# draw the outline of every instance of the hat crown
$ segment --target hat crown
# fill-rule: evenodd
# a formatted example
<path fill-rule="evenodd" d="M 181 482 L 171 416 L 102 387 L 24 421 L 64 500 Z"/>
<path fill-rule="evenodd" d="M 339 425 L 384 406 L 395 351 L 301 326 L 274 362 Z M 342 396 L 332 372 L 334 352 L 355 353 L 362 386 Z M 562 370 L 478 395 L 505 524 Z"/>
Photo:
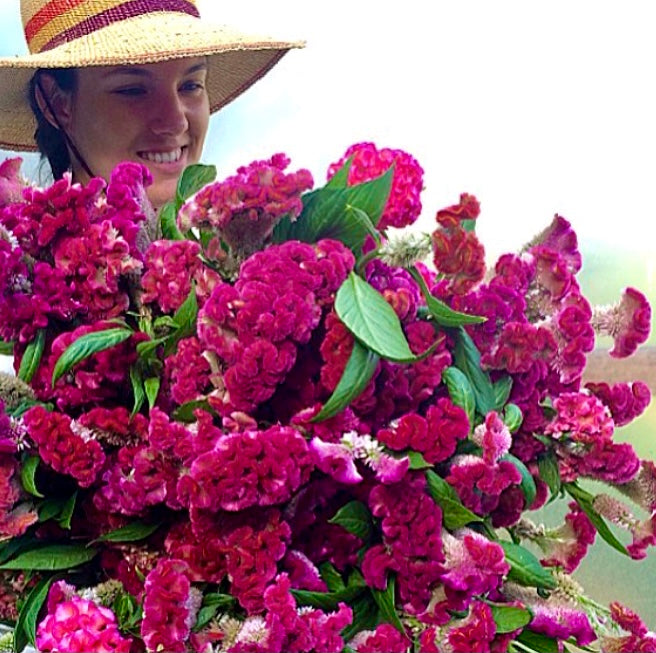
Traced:
<path fill-rule="evenodd" d="M 86 36 L 113 23 L 155 12 L 173 12 L 199 17 L 195 0 L 21 0 L 21 13 L 25 37 L 30 53 L 35 54 L 46 51 L 82 36 Z"/>

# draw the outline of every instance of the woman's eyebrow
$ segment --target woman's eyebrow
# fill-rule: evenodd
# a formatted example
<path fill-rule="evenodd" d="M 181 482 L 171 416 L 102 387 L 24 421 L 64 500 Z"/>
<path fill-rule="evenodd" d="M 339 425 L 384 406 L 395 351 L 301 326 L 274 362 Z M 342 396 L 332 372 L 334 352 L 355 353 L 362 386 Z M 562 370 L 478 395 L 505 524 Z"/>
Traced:
<path fill-rule="evenodd" d="M 108 71 L 101 77 L 106 78 L 121 75 L 129 75 L 143 78 L 151 76 L 152 73 L 147 69 L 133 66 L 119 66 Z M 184 75 L 188 75 L 199 71 L 208 70 L 208 65 L 205 61 L 192 66 L 183 72 Z"/>

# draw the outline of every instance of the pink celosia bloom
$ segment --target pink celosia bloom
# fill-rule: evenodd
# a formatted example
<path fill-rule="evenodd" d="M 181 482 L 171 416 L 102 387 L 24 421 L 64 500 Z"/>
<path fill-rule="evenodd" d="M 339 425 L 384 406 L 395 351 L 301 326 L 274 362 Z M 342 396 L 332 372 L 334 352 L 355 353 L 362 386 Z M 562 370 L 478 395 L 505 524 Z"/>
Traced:
<path fill-rule="evenodd" d="M 193 591 L 188 577 L 186 564 L 180 560 L 164 559 L 158 562 L 156 567 L 148 575 L 145 582 L 145 593 L 143 603 L 143 619 L 141 625 L 141 634 L 147 649 L 151 651 L 163 650 L 173 652 L 182 652 L 186 650 L 185 643 L 188 639 L 196 619 L 202 596 Z"/>
<path fill-rule="evenodd" d="M 392 554 L 383 544 L 377 544 L 370 547 L 366 550 L 362 560 L 361 567 L 363 576 L 368 586 L 380 590 L 386 589 L 388 580 L 388 571 L 399 571 L 399 566 Z"/>
<path fill-rule="evenodd" d="M 355 484 L 359 483 L 363 480 L 355 465 L 353 450 L 340 443 L 330 443 L 322 441 L 319 437 L 314 437 L 310 443 L 310 450 L 313 456 L 313 461 L 317 468 L 337 481 L 346 484 Z"/>
<path fill-rule="evenodd" d="M 23 189 L 26 187 L 26 182 L 22 177 L 20 173 L 21 167 L 23 161 L 21 157 L 6 158 L 0 165 L 0 208 L 13 203 L 21 201 Z"/>
<path fill-rule="evenodd" d="M 145 271 L 141 279 L 141 283 L 143 290 L 141 301 L 145 304 L 153 302 L 157 304 L 164 313 L 174 312 L 182 305 L 187 298 L 192 288 L 192 279 L 201 266 L 199 255 L 201 248 L 199 244 L 188 240 L 169 241 L 163 240 L 152 242 L 145 254 Z"/>
<path fill-rule="evenodd" d="M 567 220 L 561 216 L 555 215 L 550 225 L 537 236 L 532 241 L 529 246 L 532 247 L 542 245 L 558 253 L 566 261 L 569 272 L 576 273 L 581 269 L 582 261 L 582 257 L 578 249 L 578 240 L 576 234 Z"/>
<path fill-rule="evenodd" d="M 651 397 L 651 391 L 646 383 L 639 381 L 631 383 L 616 383 L 611 386 L 606 383 L 587 383 L 586 388 L 600 399 L 609 409 L 615 425 L 619 427 L 626 425 L 642 414 L 650 403 Z"/>
<path fill-rule="evenodd" d="M 411 645 L 407 637 L 401 634 L 397 628 L 388 623 L 378 624 L 375 630 L 364 630 L 359 632 L 348 644 L 349 648 L 360 653 L 407 653 Z"/>
<path fill-rule="evenodd" d="M 612 620 L 627 633 L 620 635 L 605 635 L 600 638 L 601 647 L 604 653 L 656 653 L 656 633 L 650 630 L 637 614 L 625 606 L 617 602 L 613 602 L 610 606 Z"/>
<path fill-rule="evenodd" d="M 649 337 L 651 322 L 651 307 L 646 297 L 639 291 L 630 287 L 624 290 L 620 302 L 615 306 L 608 308 L 600 308 L 595 310 L 592 323 L 596 332 L 611 336 L 615 344 L 608 354 L 616 358 L 622 358 L 630 356 L 640 344 L 644 343 Z"/>
<path fill-rule="evenodd" d="M 593 506 L 596 511 L 611 522 L 629 531 L 633 540 L 631 544 L 627 546 L 627 550 L 632 558 L 638 560 L 645 558 L 647 547 L 656 545 L 656 515 L 652 515 L 644 520 L 639 520 L 623 502 L 602 492 L 594 498 Z"/>
<path fill-rule="evenodd" d="M 414 223 L 421 213 L 422 206 L 420 196 L 423 186 L 423 170 L 417 161 L 409 154 L 401 150 L 386 148 L 378 149 L 372 142 L 362 142 L 350 146 L 340 160 L 330 165 L 327 176 L 329 180 L 343 165 L 349 157 L 353 157 L 347 183 L 351 186 L 371 180 L 387 172 L 393 164 L 394 169 L 390 194 L 382 216 L 377 226 L 381 231 L 391 226 L 400 228 Z"/>
<path fill-rule="evenodd" d="M 215 230 L 228 245 L 237 251 L 248 254 L 261 248 L 269 237 L 278 221 L 287 214 L 296 219 L 302 209 L 301 193 L 313 187 L 312 173 L 304 169 L 288 174 L 284 172 L 291 160 L 283 154 L 275 154 L 269 160 L 257 161 L 239 168 L 236 175 L 205 187 L 183 206 L 178 216 L 178 223 L 181 230 L 186 231 L 193 227 L 209 227 Z"/>
<path fill-rule="evenodd" d="M 129 653 L 133 639 L 123 637 L 118 628 L 115 614 L 108 608 L 100 606 L 93 602 L 74 595 L 69 599 L 49 608 L 49 613 L 38 625 L 36 636 L 36 644 L 39 651 L 59 651 L 87 653 L 108 653 L 112 652 Z"/>
<path fill-rule="evenodd" d="M 298 550 L 290 549 L 286 555 L 282 562 L 282 566 L 289 576 L 291 586 L 295 589 L 300 589 L 312 591 L 327 591 L 327 586 L 321 577 L 317 566 L 302 552 Z"/>
<path fill-rule="evenodd" d="M 513 290 L 522 295 L 526 295 L 532 282 L 535 278 L 537 267 L 536 260 L 534 256 L 527 254 L 520 255 L 512 254 L 505 254 L 500 256 L 495 265 L 494 271 L 495 275 L 490 282 L 490 287 L 496 290 L 500 286 Z"/>
<path fill-rule="evenodd" d="M 483 449 L 483 460 L 489 464 L 496 463 L 500 458 L 508 453 L 512 442 L 512 437 L 510 431 L 503 421 L 495 411 L 491 411 L 486 417 L 484 423 L 475 428 L 471 439 Z"/>
<path fill-rule="evenodd" d="M 585 392 L 565 392 L 556 397 L 553 404 L 557 414 L 544 431 L 557 439 L 565 437 L 579 443 L 588 444 L 611 439 L 614 431 L 614 422 L 607 407 L 595 396 Z"/>
<path fill-rule="evenodd" d="M 72 476 L 83 487 L 88 487 L 95 482 L 105 462 L 105 454 L 101 446 L 93 437 L 91 432 L 79 426 L 67 415 L 48 411 L 40 405 L 30 408 L 23 417 L 30 438 L 37 445 L 40 458 L 55 471 Z"/>

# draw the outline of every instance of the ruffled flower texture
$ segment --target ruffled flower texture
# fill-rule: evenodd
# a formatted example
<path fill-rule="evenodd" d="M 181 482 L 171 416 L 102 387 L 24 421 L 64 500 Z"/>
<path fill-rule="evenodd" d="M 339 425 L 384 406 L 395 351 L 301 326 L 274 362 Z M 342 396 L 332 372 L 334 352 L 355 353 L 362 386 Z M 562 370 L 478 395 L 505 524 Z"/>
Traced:
<path fill-rule="evenodd" d="M 222 181 L 205 186 L 181 208 L 178 217 L 178 226 L 184 232 L 194 228 L 209 228 L 237 253 L 242 256 L 247 256 L 260 249 L 270 237 L 276 224 L 285 216 L 296 219 L 303 208 L 301 194 L 313 187 L 312 173 L 303 169 L 293 173 L 284 173 L 291 160 L 285 154 L 276 154 L 268 160 L 258 161 L 239 168 L 237 174 Z"/>
<path fill-rule="evenodd" d="M 0 208 L 13 203 L 21 202 L 23 190 L 26 186 L 26 182 L 22 177 L 20 173 L 22 162 L 22 158 L 16 157 L 5 159 L 0 165 Z"/>
<path fill-rule="evenodd" d="M 383 232 L 389 226 L 400 228 L 413 224 L 420 215 L 422 207 L 420 196 L 423 186 L 423 170 L 417 161 L 410 155 L 402 150 L 386 148 L 378 149 L 374 143 L 362 142 L 349 147 L 340 159 L 329 166 L 327 176 L 330 180 L 351 156 L 352 160 L 348 175 L 347 186 L 353 186 L 377 178 L 388 171 L 393 164 L 394 168 L 390 195 L 377 228 Z"/>
<path fill-rule="evenodd" d="M 353 253 L 338 241 L 321 240 L 315 246 L 295 241 L 289 241 L 254 254 L 243 264 L 235 284 L 222 283 L 216 286 L 198 316 L 198 336 L 204 350 L 216 357 L 223 370 L 222 386 L 209 396 L 211 405 L 223 415 L 238 411 L 249 412 L 272 396 L 296 362 L 298 347 L 308 342 L 321 320 L 324 306 L 330 307 L 336 292 L 354 265 Z"/>
<path fill-rule="evenodd" d="M 69 599 L 55 603 L 49 601 L 47 616 L 38 625 L 36 636 L 36 645 L 39 651 L 52 652 L 88 653 L 92 651 L 99 653 L 128 653 L 131 649 L 133 639 L 122 636 L 119 630 L 115 615 L 110 609 L 73 594 Z"/>
<path fill-rule="evenodd" d="M 601 637 L 601 649 L 606 653 L 656 653 L 656 633 L 649 630 L 647 626 L 637 614 L 625 606 L 617 602 L 613 602 L 610 606 L 611 616 L 614 623 L 624 631 L 620 634 L 614 633 Z"/>

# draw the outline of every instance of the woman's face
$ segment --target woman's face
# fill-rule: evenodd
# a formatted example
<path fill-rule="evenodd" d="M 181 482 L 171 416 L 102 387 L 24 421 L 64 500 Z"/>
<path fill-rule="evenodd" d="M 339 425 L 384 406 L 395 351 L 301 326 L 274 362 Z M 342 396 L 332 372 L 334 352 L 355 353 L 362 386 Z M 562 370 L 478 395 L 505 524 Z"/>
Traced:
<path fill-rule="evenodd" d="M 154 183 L 147 189 L 149 197 L 156 209 L 174 197 L 178 178 L 185 167 L 199 161 L 208 127 L 210 111 L 206 85 L 207 67 L 204 57 L 175 60 L 152 64 L 87 68 L 78 69 L 76 90 L 70 95 L 63 123 L 70 137 L 94 175 L 109 179 L 111 171 L 118 163 L 128 160 L 142 163 L 150 169 Z M 87 175 L 73 156 L 73 176 L 80 181 L 86 181 Z"/>

